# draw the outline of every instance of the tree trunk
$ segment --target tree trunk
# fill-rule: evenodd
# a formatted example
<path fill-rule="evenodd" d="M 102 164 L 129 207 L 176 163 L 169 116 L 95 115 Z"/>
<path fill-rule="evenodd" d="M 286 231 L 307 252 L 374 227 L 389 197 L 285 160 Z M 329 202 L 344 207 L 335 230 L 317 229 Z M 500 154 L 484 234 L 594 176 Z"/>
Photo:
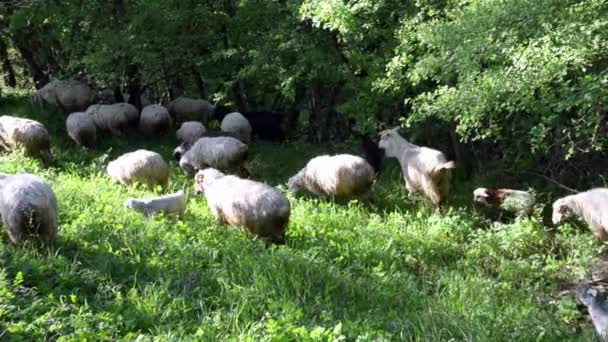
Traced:
<path fill-rule="evenodd" d="M 129 95 L 129 103 L 134 105 L 140 112 L 142 108 L 141 99 L 141 81 L 140 76 L 138 70 L 138 65 L 134 63 L 130 63 L 127 67 L 127 88 Z"/>
<path fill-rule="evenodd" d="M 8 50 L 6 42 L 2 39 L 0 39 L 0 62 L 2 65 L 2 69 L 5 73 L 4 77 L 6 85 L 13 88 L 16 87 L 17 83 L 15 71 L 9 58 L 8 54 Z"/>
<path fill-rule="evenodd" d="M 320 141 L 319 137 L 319 133 L 321 126 L 322 115 L 321 104 L 321 86 L 319 81 L 313 81 L 311 86 L 310 103 L 310 107 L 309 126 L 308 128 L 309 132 L 308 137 L 309 142 L 313 143 L 317 143 Z"/>
<path fill-rule="evenodd" d="M 471 172 L 472 165 L 471 164 L 470 159 L 463 144 L 461 143 L 458 135 L 456 131 L 455 127 L 450 127 L 449 132 L 452 148 L 456 162 L 460 165 L 458 165 L 463 171 L 464 169 L 465 176 L 468 176 Z"/>
<path fill-rule="evenodd" d="M 39 89 L 45 85 L 49 82 L 49 78 L 48 74 L 44 71 L 43 66 L 38 63 L 31 48 L 20 39 L 13 39 L 15 46 L 20 53 L 27 65 L 29 69 L 36 88 Z"/>
<path fill-rule="evenodd" d="M 196 84 L 199 91 L 199 95 L 201 99 L 206 99 L 207 97 L 207 90 L 206 88 L 205 81 L 199 72 L 193 67 L 192 69 L 192 73 Z"/>

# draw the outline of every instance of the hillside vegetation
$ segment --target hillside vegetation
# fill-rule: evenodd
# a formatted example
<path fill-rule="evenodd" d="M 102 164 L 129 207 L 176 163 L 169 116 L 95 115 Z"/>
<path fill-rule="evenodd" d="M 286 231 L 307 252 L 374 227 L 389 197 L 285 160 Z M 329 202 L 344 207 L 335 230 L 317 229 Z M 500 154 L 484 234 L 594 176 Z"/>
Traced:
<path fill-rule="evenodd" d="M 474 182 L 455 179 L 448 212 L 439 216 L 423 198 L 405 193 L 398 164 L 391 162 L 374 185 L 376 208 L 355 202 L 322 201 L 308 196 L 289 196 L 293 209 L 286 246 L 268 246 L 235 227 L 219 226 L 211 216 L 204 199 L 192 193 L 192 179 L 186 179 L 169 154 L 176 143 L 172 134 L 155 140 L 137 136 L 105 138 L 97 150 L 88 151 L 76 146 L 67 136 L 58 112 L 31 108 L 17 100 L 0 107 L 0 115 L 9 113 L 38 119 L 50 128 L 55 159 L 48 169 L 16 153 L 0 155 L 0 172 L 33 172 L 49 180 L 60 201 L 59 240 L 47 248 L 15 247 L 6 241 L 0 244 L 0 323 L 3 337 L 12 340 L 58 339 L 63 340 L 225 340 L 484 340 L 592 340 L 593 330 L 582 320 L 573 298 L 557 296 L 566 282 L 584 276 L 590 259 L 602 249 L 585 226 L 566 224 L 558 228 L 544 225 L 540 212 L 528 219 L 520 219 L 510 224 L 492 223 L 481 217 L 470 201 Z M 170 190 L 187 189 L 192 196 L 183 222 L 167 216 L 148 219 L 121 206 L 127 197 L 154 195 L 151 190 L 115 185 L 105 173 L 106 162 L 124 152 L 142 147 L 160 152 L 172 164 Z M 256 142 L 250 158 L 257 178 L 283 189 L 288 177 L 299 169 L 309 157 L 329 151 L 357 151 L 348 143 L 324 149 L 297 142 L 278 144 Z"/>

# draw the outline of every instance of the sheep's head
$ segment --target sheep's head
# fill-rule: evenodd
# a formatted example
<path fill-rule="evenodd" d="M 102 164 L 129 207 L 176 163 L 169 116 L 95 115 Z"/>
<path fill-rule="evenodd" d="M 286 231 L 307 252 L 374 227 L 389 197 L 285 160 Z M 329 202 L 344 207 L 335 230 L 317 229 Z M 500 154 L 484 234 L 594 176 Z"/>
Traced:
<path fill-rule="evenodd" d="M 295 175 L 291 177 L 288 181 L 288 190 L 292 192 L 296 192 L 300 190 L 304 187 L 303 181 L 303 177 L 304 169 L 303 169 Z"/>
<path fill-rule="evenodd" d="M 226 175 L 216 169 L 210 168 L 198 171 L 195 176 L 195 192 L 198 194 L 204 194 L 206 187 L 213 183 L 216 180 L 225 176 Z"/>
<path fill-rule="evenodd" d="M 124 202 L 124 206 L 126 209 L 130 209 L 135 207 L 135 199 L 133 198 L 129 198 Z"/>
<path fill-rule="evenodd" d="M 191 144 L 187 142 L 184 142 L 174 149 L 173 154 L 174 158 L 179 162 L 182 156 L 191 148 Z"/>
<path fill-rule="evenodd" d="M 583 285 L 579 285 L 575 288 L 575 292 L 579 301 L 584 305 L 589 307 L 596 303 L 603 303 L 604 299 L 598 291 L 598 289 L 589 287 Z"/>
<path fill-rule="evenodd" d="M 474 200 L 475 202 L 480 203 L 487 205 L 489 205 L 489 204 L 488 200 L 490 196 L 488 193 L 487 188 L 478 188 L 476 189 L 475 189 L 473 194 Z"/>
<path fill-rule="evenodd" d="M 378 146 L 385 151 L 385 155 L 388 157 L 399 157 L 401 152 L 403 148 L 403 142 L 408 142 L 398 134 L 399 127 L 395 127 L 395 128 L 384 130 L 379 133 L 380 139 Z"/>
<path fill-rule="evenodd" d="M 569 217 L 573 214 L 569 199 L 567 198 L 561 198 L 553 203 L 553 207 L 552 220 L 554 224 L 558 224 Z"/>

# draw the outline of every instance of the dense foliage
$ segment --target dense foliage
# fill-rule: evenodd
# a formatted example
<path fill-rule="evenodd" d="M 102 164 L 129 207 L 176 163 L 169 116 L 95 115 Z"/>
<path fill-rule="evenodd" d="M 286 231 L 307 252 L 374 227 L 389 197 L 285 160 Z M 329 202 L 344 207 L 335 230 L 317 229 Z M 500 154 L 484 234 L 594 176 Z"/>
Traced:
<path fill-rule="evenodd" d="M 437 142 L 467 163 L 471 159 L 508 159 L 520 170 L 534 170 L 563 179 L 573 175 L 588 177 L 606 164 L 596 157 L 607 149 L 606 117 L 608 34 L 607 3 L 602 0 L 482 0 L 429 0 L 407 1 L 385 0 L 309 0 L 137 1 L 133 0 L 39 1 L 2 1 L 0 19 L 0 57 L 6 85 L 28 85 L 30 75 L 38 87 L 52 78 L 84 78 L 101 89 L 121 88 L 126 91 L 138 85 L 154 98 L 168 99 L 184 94 L 236 105 L 240 109 L 275 109 L 287 114 L 290 127 L 307 133 L 311 142 L 345 137 L 339 132 L 350 129 L 355 118 L 358 131 L 372 131 L 382 124 L 393 124 L 403 118 L 413 137 L 422 141 L 452 135 Z M 455 141 L 468 142 L 465 147 Z"/>

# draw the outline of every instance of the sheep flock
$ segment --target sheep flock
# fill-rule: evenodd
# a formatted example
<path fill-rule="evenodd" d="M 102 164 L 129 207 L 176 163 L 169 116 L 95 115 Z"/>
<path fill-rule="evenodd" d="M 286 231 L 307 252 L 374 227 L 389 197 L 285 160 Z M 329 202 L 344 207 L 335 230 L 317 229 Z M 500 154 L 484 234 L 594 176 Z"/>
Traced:
<path fill-rule="evenodd" d="M 199 99 L 179 97 L 165 105 L 144 99 L 141 110 L 126 102 L 110 103 L 100 101 L 89 86 L 80 82 L 53 81 L 32 95 L 31 104 L 56 107 L 65 112 L 66 136 L 81 147 L 94 150 L 99 142 L 109 135 L 124 136 L 137 132 L 150 138 L 166 134 L 174 134 L 179 144 L 172 153 L 183 173 L 192 180 L 195 193 L 204 197 L 213 216 L 219 223 L 237 226 L 265 241 L 284 244 L 288 241 L 291 206 L 289 197 L 302 190 L 322 198 L 370 201 L 373 197 L 374 184 L 385 158 L 395 158 L 400 166 L 405 188 L 408 194 L 420 193 L 438 212 L 445 212 L 448 207 L 452 174 L 457 167 L 456 162 L 448 159 L 443 152 L 433 148 L 414 144 L 401 135 L 398 127 L 377 132 L 377 139 L 364 135 L 361 142 L 362 152 L 358 155 L 345 153 L 316 156 L 305 163 L 284 182 L 289 196 L 280 188 L 257 180 L 248 166 L 249 147 L 260 139 L 280 143 L 288 137 L 281 114 L 269 112 L 236 112 L 227 107 Z M 60 206 L 50 186 L 39 176 L 28 174 L 0 175 L 0 215 L 10 241 L 18 245 L 29 239 L 50 242 L 57 237 Z M 144 185 L 166 191 L 173 171 L 168 162 L 157 152 L 135 148 L 107 164 L 106 171 L 109 177 L 124 186 Z M 570 217 L 579 217 L 590 227 L 594 237 L 601 242 L 608 242 L 608 188 L 597 188 L 554 200 L 552 207 L 552 221 L 556 226 Z M 23 149 L 25 154 L 41 159 L 47 163 L 51 161 L 52 139 L 43 123 L 29 119 L 5 115 L 0 117 L 0 147 L 4 150 Z M 534 191 L 480 187 L 473 192 L 473 202 L 519 217 L 533 215 L 542 206 Z M 176 215 L 181 220 L 188 212 L 188 190 L 149 198 L 127 198 L 123 208 L 140 212 L 150 219 L 156 214 Z M 605 335 L 608 328 L 603 327 L 597 332 Z M 597 311 L 595 301 L 587 305 Z M 207 127 L 220 127 L 216 131 Z M 215 119 L 219 124 L 210 124 Z"/>

